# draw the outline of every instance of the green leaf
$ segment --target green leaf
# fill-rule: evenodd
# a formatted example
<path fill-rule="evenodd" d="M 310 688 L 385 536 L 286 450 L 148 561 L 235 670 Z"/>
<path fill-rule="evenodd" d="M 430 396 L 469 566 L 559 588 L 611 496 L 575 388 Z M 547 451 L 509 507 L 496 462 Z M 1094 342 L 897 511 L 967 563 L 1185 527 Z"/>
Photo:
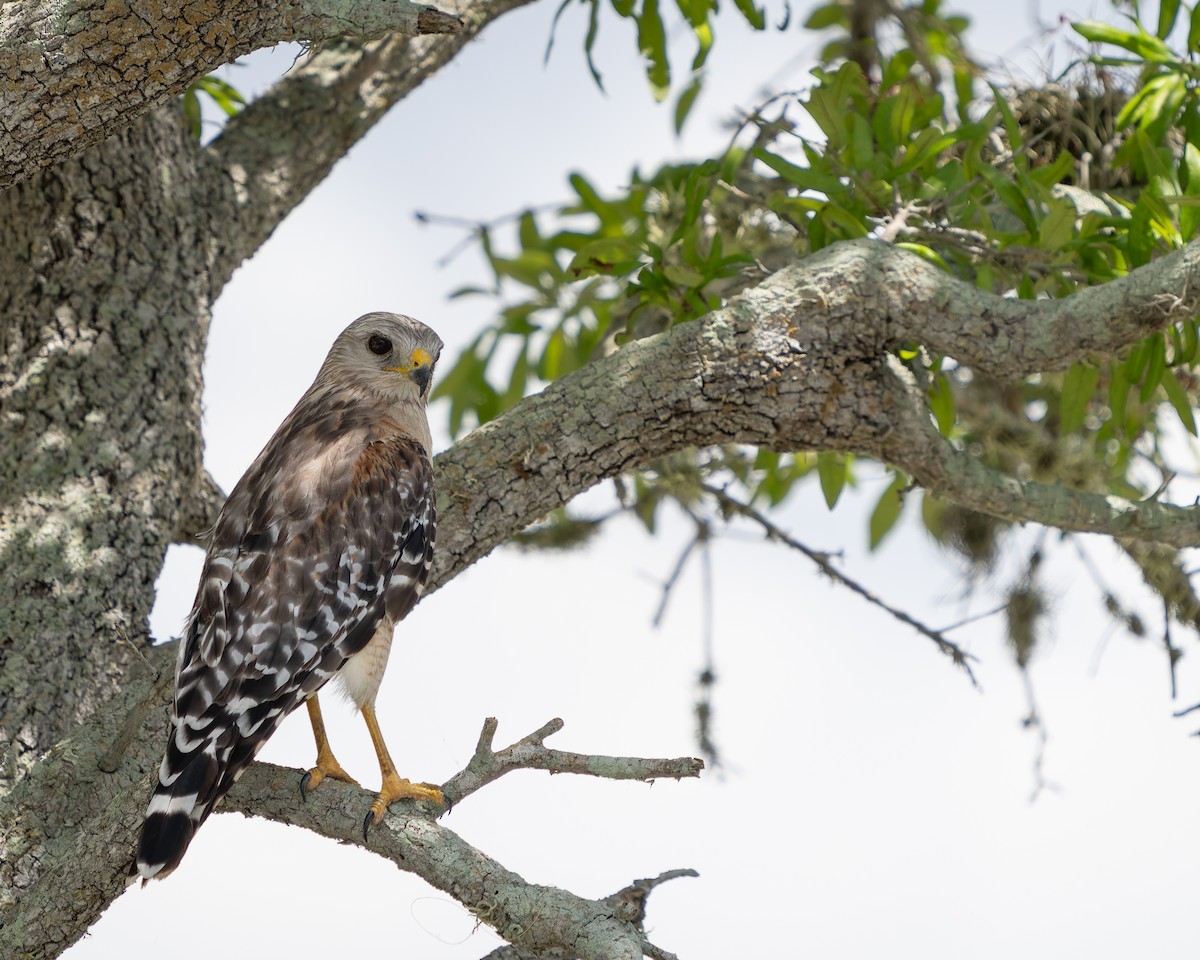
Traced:
<path fill-rule="evenodd" d="M 537 374 L 539 378 L 547 382 L 555 380 L 565 372 L 564 358 L 565 344 L 565 339 L 562 328 L 558 327 L 550 336 L 537 363 Z"/>
<path fill-rule="evenodd" d="M 532 211 L 526 211 L 519 218 L 518 238 L 521 246 L 526 248 L 540 246 L 541 240 L 535 219 Z"/>
<path fill-rule="evenodd" d="M 1169 48 L 1162 40 L 1140 31 L 1136 33 L 1122 30 L 1112 25 L 1093 21 L 1083 21 L 1070 24 L 1074 30 L 1086 39 L 1095 43 L 1107 43 L 1126 49 L 1144 59 L 1154 62 L 1168 62 L 1174 59 Z"/>
<path fill-rule="evenodd" d="M 1064 379 L 1060 401 L 1060 434 L 1072 433 L 1081 426 L 1090 401 L 1094 394 L 1099 378 L 1099 368 L 1083 363 L 1075 363 L 1068 371 Z"/>
<path fill-rule="evenodd" d="M 1143 403 L 1149 402 L 1162 379 L 1166 367 L 1165 344 L 1161 334 L 1154 334 L 1148 340 L 1148 361 L 1144 378 L 1142 382 L 1139 397 Z"/>
<path fill-rule="evenodd" d="M 1180 0 L 1160 0 L 1158 21 L 1156 33 L 1158 38 L 1166 40 L 1174 28 L 1180 7 Z"/>
<path fill-rule="evenodd" d="M 1200 3 L 1197 3 L 1191 13 L 1187 43 L 1188 51 L 1195 52 L 1200 44 Z"/>
<path fill-rule="evenodd" d="M 950 436 L 956 422 L 956 412 L 954 396 L 948 379 L 944 373 L 939 372 L 934 378 L 929 391 L 929 405 L 938 427 L 940 433 L 944 436 Z"/>
<path fill-rule="evenodd" d="M 642 12 L 637 18 L 639 50 L 647 61 L 647 76 L 655 99 L 661 101 L 667 94 L 670 84 L 670 75 L 664 26 L 658 7 L 658 0 L 644 0 Z"/>
<path fill-rule="evenodd" d="M 993 94 L 995 108 L 1000 112 L 1002 121 L 1005 127 L 1005 131 L 1013 150 L 1019 154 L 1024 145 L 1024 139 L 1020 130 L 1020 125 L 1008 102 L 1005 92 L 994 84 L 988 84 Z"/>
<path fill-rule="evenodd" d="M 883 70 L 883 76 L 880 85 L 880 90 L 888 90 L 910 80 L 916 60 L 916 55 L 911 49 L 901 48 L 888 61 Z M 838 4 L 839 10 L 842 4 Z"/>
<path fill-rule="evenodd" d="M 534 289 L 541 289 L 547 282 L 560 273 L 559 264 L 549 252 L 537 249 L 525 249 L 515 258 L 492 257 L 491 263 L 498 276 L 508 278 Z"/>
<path fill-rule="evenodd" d="M 1040 166 L 1030 171 L 1029 176 L 1035 182 L 1045 187 L 1051 187 L 1060 183 L 1069 176 L 1073 175 L 1075 169 L 1076 159 L 1069 151 L 1063 151 L 1054 162 L 1044 166 Z"/>
<path fill-rule="evenodd" d="M 948 134 L 935 127 L 926 127 L 911 143 L 906 146 L 904 159 L 897 168 L 897 173 L 907 173 L 936 157 L 959 140 L 955 134 Z"/>
<path fill-rule="evenodd" d="M 1172 71 L 1151 78 L 1127 103 L 1118 115 L 1116 122 L 1120 129 L 1133 124 L 1146 134 L 1152 145 L 1159 145 L 1169 127 L 1173 124 L 1187 92 L 1187 81 L 1182 73 Z"/>
<path fill-rule="evenodd" d="M 1050 200 L 1050 209 L 1039 225 L 1039 244 L 1044 250 L 1056 251 L 1065 246 L 1073 238 L 1077 213 L 1074 205 L 1067 199 Z"/>
<path fill-rule="evenodd" d="M 1127 402 L 1131 386 L 1126 363 L 1113 363 L 1110 368 L 1109 406 L 1111 411 L 1111 420 L 1119 432 L 1123 434 L 1125 429 Z"/>
<path fill-rule="evenodd" d="M 1180 161 L 1182 175 L 1180 179 L 1185 182 L 1184 197 L 1200 198 L 1200 149 L 1189 142 L 1184 144 L 1183 152 Z M 1181 237 L 1185 242 L 1192 239 L 1200 226 L 1200 207 L 1191 204 L 1181 206 L 1178 213 Z"/>
<path fill-rule="evenodd" d="M 818 475 L 822 492 L 828 508 L 832 510 L 836 504 L 845 486 L 848 472 L 848 465 L 845 457 L 838 453 L 826 451 L 818 454 L 817 459 Z"/>
<path fill-rule="evenodd" d="M 848 16 L 846 7 L 841 2 L 833 2 L 815 8 L 804 23 L 803 28 L 809 30 L 819 30 L 835 26 L 848 26 Z"/>
<path fill-rule="evenodd" d="M 847 239 L 866 237 L 870 232 L 862 217 L 856 215 L 835 202 L 830 201 L 825 206 L 817 218 L 832 226 L 836 227 L 842 238 Z"/>
<path fill-rule="evenodd" d="M 844 192 L 843 185 L 837 177 L 808 168 L 799 166 L 762 148 L 755 148 L 752 152 L 753 156 L 773 169 L 789 182 L 803 189 L 815 190 L 828 195 Z"/>
<path fill-rule="evenodd" d="M 906 250 L 915 254 L 923 258 L 945 270 L 951 269 L 942 256 L 931 248 L 923 244 L 905 241 L 901 241 L 894 244 L 897 248 Z"/>
<path fill-rule="evenodd" d="M 856 113 L 850 117 L 850 136 L 846 159 L 851 167 L 857 170 L 869 170 L 874 156 L 874 139 L 869 122 L 862 116 Z"/>
<path fill-rule="evenodd" d="M 1191 400 L 1173 368 L 1166 368 L 1162 374 L 1161 382 L 1168 399 L 1176 411 L 1184 428 L 1193 436 L 1198 435 Z"/>
<path fill-rule="evenodd" d="M 988 183 L 1001 201 L 1020 221 L 1032 233 L 1036 231 L 1036 224 L 1029 205 L 1030 199 L 1026 193 L 1022 191 L 1006 172 L 995 166 L 983 165 L 977 171 Z"/>
<path fill-rule="evenodd" d="M 180 98 L 181 107 L 189 133 L 194 140 L 201 140 L 201 110 L 195 86 L 187 89 Z"/>
<path fill-rule="evenodd" d="M 903 504 L 901 493 L 909 484 L 903 474 L 896 474 L 892 482 L 879 499 L 869 519 L 869 547 L 874 552 L 894 527 L 902 512 Z"/>
<path fill-rule="evenodd" d="M 568 273 L 575 278 L 596 275 L 623 275 L 631 272 L 640 265 L 640 246 L 628 238 L 609 238 L 605 237 L 589 242 L 578 251 L 568 266 Z"/>
<path fill-rule="evenodd" d="M 598 89 L 604 93 L 604 87 L 601 74 L 596 66 L 593 56 L 593 51 L 599 28 L 599 3 L 594 0 L 590 5 L 588 28 L 584 45 L 586 62 L 590 73 Z"/>
<path fill-rule="evenodd" d="M 200 79 L 195 85 L 203 92 L 206 93 L 223 112 L 229 117 L 235 116 L 246 103 L 244 98 L 238 90 L 226 81 L 214 75 L 210 75 Z"/>
<path fill-rule="evenodd" d="M 688 116 L 702 88 L 702 75 L 696 74 L 677 100 L 674 115 L 674 128 L 677 135 L 681 132 Z"/>
<path fill-rule="evenodd" d="M 663 273 L 671 282 L 681 287 L 694 288 L 702 286 L 706 282 L 704 276 L 698 272 L 682 265 L 668 264 L 663 267 Z"/>
<path fill-rule="evenodd" d="M 754 4 L 753 0 L 734 0 L 736 8 L 742 13 L 745 20 L 756 30 L 764 30 L 766 25 L 765 16 L 765 12 Z"/>

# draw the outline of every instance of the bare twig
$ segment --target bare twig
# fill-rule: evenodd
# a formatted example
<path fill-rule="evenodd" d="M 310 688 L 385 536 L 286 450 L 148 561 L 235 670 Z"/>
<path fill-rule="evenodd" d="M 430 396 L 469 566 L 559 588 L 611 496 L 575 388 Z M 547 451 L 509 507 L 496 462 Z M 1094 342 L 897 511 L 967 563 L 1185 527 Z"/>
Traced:
<path fill-rule="evenodd" d="M 1027 668 L 1022 665 L 1021 673 L 1029 712 L 1023 722 L 1024 727 L 1036 731 L 1037 747 L 1034 760 L 1034 786 L 1029 799 L 1032 804 L 1044 790 L 1057 791 L 1059 787 L 1046 779 L 1044 774 L 1045 758 L 1048 741 L 1048 733 L 1040 715 L 1031 676 Z"/>
<path fill-rule="evenodd" d="M 659 629 L 665 615 L 672 591 L 683 571 L 692 552 L 701 541 L 702 532 L 698 530 L 696 536 L 689 540 L 680 554 L 671 572 L 663 583 L 660 601 L 652 620 L 652 626 Z"/>
<path fill-rule="evenodd" d="M 1174 645 L 1171 635 L 1171 627 L 1172 613 L 1169 601 L 1164 596 L 1163 601 L 1164 624 L 1163 629 L 1163 643 L 1168 659 L 1171 696 L 1173 700 L 1177 697 L 1177 664 L 1182 655 L 1182 651 Z"/>
<path fill-rule="evenodd" d="M 883 226 L 877 233 L 878 238 L 886 242 L 894 243 L 902 232 L 906 231 L 908 218 L 922 207 L 921 201 L 913 200 L 897 211 L 890 221 Z"/>
<path fill-rule="evenodd" d="M 442 788 L 448 806 L 455 804 L 506 773 L 518 769 L 544 770 L 553 773 L 572 773 L 618 780 L 636 780 L 648 782 L 661 778 L 697 777 L 704 766 L 703 761 L 694 758 L 652 759 L 587 755 L 550 749 L 543 744 L 546 738 L 562 729 L 564 721 L 556 718 L 514 744 L 499 751 L 492 749 L 498 723 L 495 718 L 488 718 L 484 723 L 474 755 L 464 770 L 452 777 Z"/>
<path fill-rule="evenodd" d="M 976 659 L 944 635 L 946 631 L 932 628 L 903 611 L 893 607 L 832 565 L 828 554 L 814 550 L 799 542 L 751 506 L 729 494 L 726 489 L 702 482 L 701 488 L 717 499 L 724 509 L 754 522 L 765 532 L 768 538 L 796 550 L 811 560 L 824 574 L 898 620 L 931 639 L 942 653 L 950 657 L 955 664 L 964 670 L 973 686 L 978 687 L 978 683 L 969 663 Z"/>

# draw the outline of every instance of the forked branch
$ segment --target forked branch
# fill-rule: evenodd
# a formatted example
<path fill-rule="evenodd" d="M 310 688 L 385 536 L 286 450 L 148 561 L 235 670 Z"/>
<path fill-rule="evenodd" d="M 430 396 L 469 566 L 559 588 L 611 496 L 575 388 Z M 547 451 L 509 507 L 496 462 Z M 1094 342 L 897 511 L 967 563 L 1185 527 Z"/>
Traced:
<path fill-rule="evenodd" d="M 514 947 L 514 952 L 496 954 L 509 957 L 542 956 L 580 957 L 584 960 L 636 960 L 644 955 L 669 960 L 671 955 L 647 941 L 643 927 L 646 898 L 656 885 L 678 876 L 696 876 L 693 870 L 671 870 L 654 879 L 639 880 L 603 900 L 589 900 L 561 889 L 529 883 L 438 823 L 436 817 L 454 803 L 511 770 L 528 769 L 579 773 L 611 779 L 651 780 L 662 777 L 697 776 L 704 763 L 691 757 L 665 760 L 595 756 L 563 752 L 544 747 L 545 738 L 563 727 L 562 720 L 553 720 L 513 745 L 495 752 L 492 747 L 497 724 L 493 717 L 485 722 L 474 756 L 465 768 L 442 788 L 449 804 L 439 810 L 405 801 L 394 804 L 385 820 L 371 831 L 365 843 L 359 829 L 362 812 L 370 803 L 373 795 L 357 786 L 328 780 L 303 803 L 296 802 L 300 771 L 265 763 L 253 764 L 219 808 L 300 826 L 327 837 L 375 852 L 455 898 Z"/>
<path fill-rule="evenodd" d="M 704 761 L 694 758 L 652 759 L 587 755 L 548 748 L 543 744 L 546 738 L 562 729 L 564 721 L 556 718 L 510 746 L 497 751 L 492 748 L 498 723 L 494 717 L 485 721 L 474 755 L 466 767 L 443 786 L 448 805 L 452 805 L 508 772 L 518 769 L 544 770 L 553 773 L 572 773 L 617 780 L 636 780 L 647 782 L 665 778 L 697 777 L 704 766 Z"/>

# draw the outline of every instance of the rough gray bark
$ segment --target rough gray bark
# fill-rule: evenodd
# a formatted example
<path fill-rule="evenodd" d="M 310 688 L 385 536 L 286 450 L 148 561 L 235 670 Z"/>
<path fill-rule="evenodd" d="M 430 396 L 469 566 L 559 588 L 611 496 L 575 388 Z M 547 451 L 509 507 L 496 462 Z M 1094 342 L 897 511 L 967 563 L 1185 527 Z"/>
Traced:
<path fill-rule="evenodd" d="M 0 793 L 34 760 L 117 691 L 138 661 L 163 553 L 179 530 L 181 505 L 190 501 L 199 476 L 202 448 L 199 426 L 200 365 L 212 298 L 204 241 L 210 230 L 203 202 L 185 187 L 194 182 L 196 152 L 172 111 L 147 116 L 86 156 L 0 194 L 0 309 L 3 313 L 0 380 L 5 455 L 0 464 Z"/>
<path fill-rule="evenodd" d="M 216 4 L 186 0 L 165 4 L 140 3 L 133 0 L 35 0 L 4 5 L 0 12 L 0 178 L 0 189 L 94 145 L 216 68 L 258 49 L 286 41 L 320 42 L 335 37 L 377 38 L 389 33 L 407 36 L 462 32 L 464 25 L 458 16 L 406 0 L 241 0 Z"/>

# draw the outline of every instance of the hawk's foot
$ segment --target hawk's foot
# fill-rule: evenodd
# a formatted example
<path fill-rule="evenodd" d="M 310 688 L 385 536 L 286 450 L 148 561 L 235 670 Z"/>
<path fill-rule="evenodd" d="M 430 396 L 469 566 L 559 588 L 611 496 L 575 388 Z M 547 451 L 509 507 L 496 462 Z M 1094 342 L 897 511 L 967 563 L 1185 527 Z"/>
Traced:
<path fill-rule="evenodd" d="M 300 788 L 302 799 L 306 799 L 307 792 L 313 790 L 327 778 L 359 786 L 358 782 L 344 770 L 331 753 L 319 754 L 315 766 L 305 773 L 300 782 Z"/>
<path fill-rule="evenodd" d="M 366 839 L 368 829 L 382 820 L 391 803 L 401 799 L 410 799 L 422 801 L 428 801 L 440 806 L 444 803 L 444 795 L 438 786 L 427 783 L 413 783 L 406 779 L 393 775 L 385 777 L 380 791 L 365 817 L 363 827 L 364 840 Z"/>

